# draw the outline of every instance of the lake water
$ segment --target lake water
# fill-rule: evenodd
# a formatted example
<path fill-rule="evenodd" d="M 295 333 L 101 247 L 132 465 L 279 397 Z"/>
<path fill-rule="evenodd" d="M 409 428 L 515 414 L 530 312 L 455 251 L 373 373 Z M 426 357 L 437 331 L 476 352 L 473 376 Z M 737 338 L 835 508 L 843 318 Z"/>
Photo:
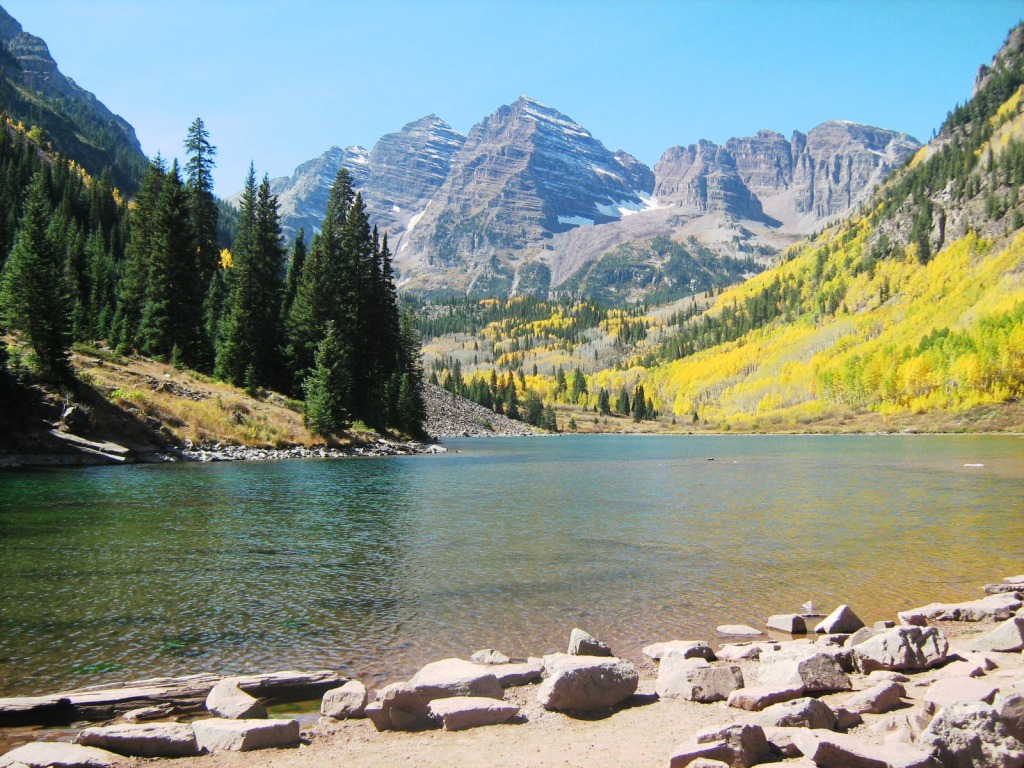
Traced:
<path fill-rule="evenodd" d="M 1024 571 L 1024 438 L 981 436 L 735 436 L 705 437 L 571 436 L 562 438 L 450 440 L 448 454 L 391 459 L 140 466 L 0 474 L 0 695 L 33 694 L 115 680 L 199 672 L 241 673 L 287 669 L 341 668 L 374 684 L 405 677 L 424 662 L 493 646 L 517 657 L 563 649 L 573 626 L 581 626 L 633 659 L 648 642 L 675 638 L 715 640 L 718 623 L 762 623 L 771 613 L 796 612 L 808 599 L 827 611 L 844 601 L 869 622 L 930 601 L 978 598 L 978 585 Z"/>

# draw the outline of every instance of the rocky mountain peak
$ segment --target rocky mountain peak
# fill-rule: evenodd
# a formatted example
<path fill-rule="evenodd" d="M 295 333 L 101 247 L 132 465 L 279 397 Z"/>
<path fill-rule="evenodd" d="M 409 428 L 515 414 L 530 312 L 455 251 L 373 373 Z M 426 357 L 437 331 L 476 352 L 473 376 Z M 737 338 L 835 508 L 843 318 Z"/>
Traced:
<path fill-rule="evenodd" d="M 1020 65 L 1024 57 L 1024 24 L 1020 24 L 1010 31 L 1006 40 L 989 65 L 981 65 L 976 76 L 972 94 L 972 99 L 985 86 L 994 75 Z"/>

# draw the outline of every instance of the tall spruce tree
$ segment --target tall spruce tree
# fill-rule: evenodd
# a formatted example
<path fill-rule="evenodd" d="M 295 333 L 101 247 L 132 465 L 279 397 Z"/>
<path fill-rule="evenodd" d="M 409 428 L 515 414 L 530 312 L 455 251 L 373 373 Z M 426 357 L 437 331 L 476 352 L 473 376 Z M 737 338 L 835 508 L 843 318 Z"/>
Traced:
<path fill-rule="evenodd" d="M 282 318 L 288 318 L 297 292 L 298 284 L 306 258 L 307 252 L 304 229 L 300 228 L 298 232 L 292 247 L 292 253 L 285 282 L 284 295 L 282 303 Z"/>
<path fill-rule="evenodd" d="M 41 169 L 33 175 L 12 250 L 5 263 L 0 284 L 0 309 L 7 328 L 22 332 L 35 354 L 41 373 L 57 380 L 66 380 L 71 374 L 67 354 L 70 343 L 70 308 L 67 293 L 62 255 L 47 230 L 51 209 L 46 170 Z"/>
<path fill-rule="evenodd" d="M 218 233 L 218 205 L 213 193 L 212 171 L 215 166 L 216 147 L 209 142 L 209 135 L 202 120 L 197 117 L 189 127 L 184 146 L 189 157 L 185 167 L 190 229 L 194 239 L 198 283 L 205 296 L 219 264 L 221 250 Z M 204 343 L 197 351 L 197 362 L 200 368 L 209 370 L 212 364 L 214 338 L 208 336 L 208 324 L 204 323 Z"/>
<path fill-rule="evenodd" d="M 349 414 L 348 410 L 350 391 L 349 368 L 346 349 L 333 321 L 327 321 L 324 337 L 318 345 L 313 369 L 303 384 L 305 399 L 305 423 L 312 433 L 327 437 L 341 430 Z"/>

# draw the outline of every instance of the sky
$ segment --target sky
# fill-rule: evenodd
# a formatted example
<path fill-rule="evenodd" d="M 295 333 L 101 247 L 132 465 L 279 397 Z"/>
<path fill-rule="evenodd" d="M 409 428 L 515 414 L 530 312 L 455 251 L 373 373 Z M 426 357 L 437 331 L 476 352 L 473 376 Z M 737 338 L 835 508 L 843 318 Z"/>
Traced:
<path fill-rule="evenodd" d="M 182 142 L 190 122 L 201 116 L 217 149 L 216 193 L 224 197 L 240 189 L 251 161 L 260 175 L 283 176 L 335 145 L 372 147 L 379 137 L 432 112 L 463 134 L 498 107 L 526 94 L 572 117 L 611 150 L 624 149 L 652 167 L 667 148 L 707 139 L 718 143 L 765 128 L 789 135 L 834 118 L 904 131 L 926 142 L 954 105 L 968 99 L 979 64 L 989 62 L 1013 26 L 1024 18 L 1022 0 L 540 0 L 61 0 L 0 0 L 25 30 L 44 39 L 60 69 L 134 126 L 146 155 L 183 158 Z"/>

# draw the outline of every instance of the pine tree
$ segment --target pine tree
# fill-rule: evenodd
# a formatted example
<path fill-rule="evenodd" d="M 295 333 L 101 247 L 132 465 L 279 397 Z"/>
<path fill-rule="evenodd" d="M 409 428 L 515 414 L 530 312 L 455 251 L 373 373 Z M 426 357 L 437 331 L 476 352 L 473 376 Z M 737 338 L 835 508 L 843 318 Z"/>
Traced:
<path fill-rule="evenodd" d="M 213 182 L 212 173 L 215 163 L 216 148 L 209 141 L 209 135 L 201 119 L 197 117 L 189 127 L 184 146 L 189 156 L 185 169 L 190 231 L 194 241 L 197 276 L 197 291 L 204 299 L 220 261 L 220 246 L 218 232 L 218 205 L 213 193 Z M 196 360 L 200 368 L 208 370 L 212 367 L 214 340 L 206 334 L 201 347 L 197 345 Z M 208 326 L 204 317 L 203 327 L 205 336 Z"/>
<path fill-rule="evenodd" d="M 630 414 L 630 401 L 628 393 L 624 385 L 620 390 L 615 402 L 615 412 L 625 415 Z"/>
<path fill-rule="evenodd" d="M 34 352 L 41 372 L 60 381 L 71 376 L 67 355 L 70 344 L 69 307 L 64 276 L 64 266 L 57 249 L 47 233 L 50 205 L 46 172 L 41 170 L 33 175 L 12 250 L 5 263 L 0 284 L 0 305 L 4 322 L 10 329 L 22 332 Z"/>
<path fill-rule="evenodd" d="M 644 389 L 642 385 L 638 385 L 635 390 L 633 399 L 631 412 L 633 421 L 638 423 L 642 421 L 647 417 L 646 400 Z"/>
<path fill-rule="evenodd" d="M 312 433 L 327 437 L 341 430 L 348 416 L 348 405 L 350 393 L 347 352 L 333 322 L 328 321 L 324 338 L 317 347 L 314 368 L 304 383 L 305 401 L 305 423 Z"/>
<path fill-rule="evenodd" d="M 304 229 L 300 229 L 294 241 L 286 278 L 282 306 L 282 318 L 288 318 L 297 293 L 298 285 L 307 254 Z"/>

